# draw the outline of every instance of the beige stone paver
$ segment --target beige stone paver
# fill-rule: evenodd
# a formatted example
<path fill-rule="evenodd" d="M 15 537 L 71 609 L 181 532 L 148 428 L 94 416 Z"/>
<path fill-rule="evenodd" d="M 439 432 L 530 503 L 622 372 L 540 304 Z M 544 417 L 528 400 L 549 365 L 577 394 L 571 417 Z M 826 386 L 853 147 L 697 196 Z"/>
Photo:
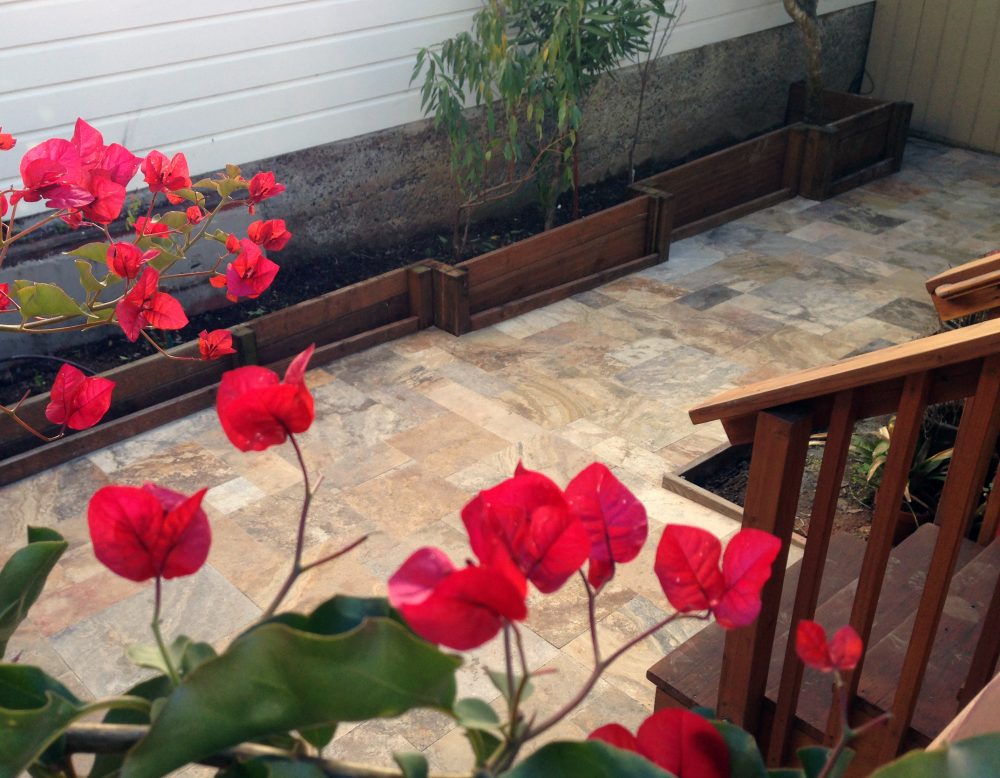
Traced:
<path fill-rule="evenodd" d="M 459 339 L 431 329 L 310 371 L 318 418 L 301 442 L 312 467 L 326 476 L 307 537 L 307 558 L 327 554 L 361 533 L 371 535 L 363 548 L 331 569 L 312 571 L 294 591 L 289 604 L 305 609 L 338 591 L 362 595 L 384 593 L 386 577 L 419 545 L 437 544 L 459 561 L 467 555 L 459 512 L 465 501 L 512 472 L 519 459 L 563 483 L 591 460 L 603 459 L 648 506 L 652 539 L 635 564 L 623 567 L 598 604 L 599 634 L 607 649 L 663 618 L 668 607 L 650 570 L 660 529 L 666 521 L 696 524 L 726 538 L 737 524 L 660 489 L 661 473 L 704 453 L 725 439 L 719 425 L 691 426 L 686 409 L 720 389 L 928 334 L 935 324 L 922 279 L 1000 243 L 1000 158 L 913 141 L 901 173 L 820 204 L 799 198 L 672 245 L 670 262 Z M 283 578 L 296 521 L 302 481 L 288 447 L 241 455 L 224 438 L 212 411 L 205 411 L 0 490 L 7 520 L 0 527 L 0 559 L 17 547 L 27 524 L 50 524 L 69 538 L 72 549 L 13 647 L 25 662 L 39 662 L 84 696 L 116 692 L 143 675 L 124 660 L 125 643 L 148 640 L 151 589 L 122 582 L 90 558 L 83 510 L 90 493 L 103 484 L 154 481 L 181 491 L 209 485 L 206 509 L 215 527 L 215 544 L 205 569 L 191 578 L 167 582 L 166 628 L 223 644 L 258 616 Z M 524 634 L 530 664 L 554 671 L 541 677 L 529 706 L 548 713 L 586 676 L 591 659 L 582 596 L 575 581 L 553 597 L 532 596 Z M 643 675 L 648 664 L 701 625 L 687 623 L 649 639 L 609 673 L 579 710 L 552 733 L 578 737 L 613 719 L 634 727 L 652 706 L 652 692 Z M 397 722 L 344 725 L 329 752 L 342 757 L 387 760 L 392 749 L 422 749 L 440 770 L 469 767 L 468 746 L 445 716 L 417 711 Z M 498 645 L 472 652 L 460 676 L 461 693 L 497 697 L 484 671 L 503 662 Z"/>

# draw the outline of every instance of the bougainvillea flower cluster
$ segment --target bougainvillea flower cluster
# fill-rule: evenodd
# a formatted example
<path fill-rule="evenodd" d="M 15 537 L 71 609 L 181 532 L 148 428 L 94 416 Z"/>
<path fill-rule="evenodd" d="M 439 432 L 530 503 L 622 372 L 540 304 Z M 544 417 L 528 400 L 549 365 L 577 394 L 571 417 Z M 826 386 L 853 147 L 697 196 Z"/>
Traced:
<path fill-rule="evenodd" d="M 171 204 L 181 203 L 185 199 L 173 192 L 191 187 L 191 180 L 185 155 L 179 152 L 169 159 L 162 153 L 154 150 L 150 152 L 142 163 L 141 169 L 149 189 L 152 193 L 163 192 Z"/>
<path fill-rule="evenodd" d="M 134 176 L 142 161 L 120 144 L 104 145 L 102 134 L 83 120 L 78 118 L 72 140 L 50 139 L 27 151 L 19 164 L 24 189 L 16 191 L 13 196 L 16 203 L 20 198 L 32 203 L 44 199 L 47 207 L 71 209 L 63 218 L 71 227 L 77 227 L 85 219 L 98 224 L 108 224 L 119 217 L 125 198 L 125 188 Z"/>
<path fill-rule="evenodd" d="M 227 290 L 226 297 L 234 302 L 241 297 L 255 299 L 270 287 L 280 267 L 264 255 L 259 246 L 249 239 L 241 239 L 238 248 L 239 252 L 235 260 L 228 264 L 224 276 L 214 276 L 211 280 L 212 285 L 220 288 L 224 286 Z M 227 249 L 232 253 L 238 249 L 227 240 Z"/>
<path fill-rule="evenodd" d="M 217 397 L 217 411 L 223 430 L 231 442 L 242 451 L 261 451 L 284 442 L 289 434 L 305 432 L 311 425 L 315 415 L 313 398 L 305 384 L 304 375 L 315 346 L 311 346 L 291 360 L 282 382 L 274 371 L 258 366 L 246 366 L 224 373 Z"/>
<path fill-rule="evenodd" d="M 115 383 L 111 380 L 98 376 L 86 376 L 79 368 L 65 363 L 59 370 L 50 392 L 50 400 L 45 410 L 45 416 L 50 422 L 76 430 L 87 429 L 97 424 L 109 409 Z"/>
<path fill-rule="evenodd" d="M 860 660 L 863 652 L 863 642 L 854 628 L 849 625 L 840 628 L 828 642 L 825 629 L 819 624 L 809 620 L 801 620 L 797 625 L 795 639 L 796 654 L 808 666 L 823 672 L 848 672 L 854 669 Z"/>
<path fill-rule="evenodd" d="M 728 629 L 746 626 L 755 620 L 761 609 L 760 590 L 771 575 L 771 566 L 780 549 L 780 541 L 772 535 L 755 529 L 743 529 L 731 539 L 723 555 L 720 541 L 710 533 L 699 528 L 681 525 L 669 525 L 665 528 L 657 553 L 654 570 L 671 605 L 679 612 L 709 611 L 721 626 Z M 722 558 L 721 569 L 719 563 L 720 554 Z"/>
<path fill-rule="evenodd" d="M 123 332 L 130 341 L 136 342 L 143 328 L 150 327 L 167 330 L 182 329 L 189 321 L 179 302 L 172 296 L 158 290 L 159 274 L 153 267 L 147 267 L 132 288 L 119 302 L 115 310 L 118 322 Z"/>
<path fill-rule="evenodd" d="M 730 778 L 730 757 L 726 742 L 718 731 L 708 720 L 693 712 L 677 708 L 668 708 L 654 713 L 643 722 L 635 735 L 619 724 L 608 724 L 594 731 L 588 736 L 588 740 L 599 740 L 619 748 L 637 753 L 678 778 Z"/>
<path fill-rule="evenodd" d="M 211 532 L 205 512 L 200 507 L 206 488 L 188 496 L 147 482 L 142 488 L 126 486 L 105 486 L 92 495 L 88 509 L 88 524 L 95 554 L 100 561 L 118 575 L 139 582 L 155 578 L 171 578 L 193 574 L 206 562 L 211 540 Z"/>
<path fill-rule="evenodd" d="M 208 361 L 220 358 L 227 355 L 237 353 L 234 348 L 232 335 L 228 330 L 218 329 L 211 332 L 203 329 L 199 334 L 199 349 L 202 359 Z"/>
<path fill-rule="evenodd" d="M 106 260 L 109 270 L 118 276 L 127 280 L 134 280 L 139 274 L 144 264 L 159 256 L 161 250 L 153 248 L 144 252 L 134 244 L 126 242 L 113 242 L 107 247 Z"/>

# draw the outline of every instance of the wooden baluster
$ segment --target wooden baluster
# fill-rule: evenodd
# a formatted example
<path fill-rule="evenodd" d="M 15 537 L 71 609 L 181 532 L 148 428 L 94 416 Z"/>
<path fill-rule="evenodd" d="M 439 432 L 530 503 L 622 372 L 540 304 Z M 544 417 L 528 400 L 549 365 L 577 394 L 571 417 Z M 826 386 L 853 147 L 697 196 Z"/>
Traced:
<path fill-rule="evenodd" d="M 947 478 L 944 485 L 936 519 L 940 529 L 921 598 L 892 706 L 892 717 L 887 727 L 879 733 L 878 759 L 885 762 L 895 757 L 909 728 L 945 603 L 961 544 L 976 505 L 1000 428 L 1000 356 L 992 356 L 984 361 L 975 396 L 966 401 Z"/>
<path fill-rule="evenodd" d="M 979 534 L 977 540 L 980 545 L 987 545 L 997 538 L 1000 527 L 1000 465 L 994 476 Z"/>
<path fill-rule="evenodd" d="M 727 632 L 719 687 L 718 714 L 752 732 L 756 730 L 764 696 L 789 546 L 798 500 L 811 426 L 811 409 L 798 406 L 783 407 L 757 414 L 753 450 L 745 501 L 743 527 L 759 529 L 773 533 L 782 540 L 782 548 L 773 566 L 772 576 L 762 591 L 762 609 L 758 618 L 751 626 Z"/>
<path fill-rule="evenodd" d="M 839 496 L 851 442 L 854 423 L 854 392 L 849 390 L 836 395 L 830 419 L 823 458 L 819 474 L 809 526 L 809 532 L 800 566 L 800 575 L 790 623 L 793 635 L 799 620 L 813 618 L 817 604 Z M 787 642 L 774 718 L 771 727 L 767 758 L 768 764 L 779 765 L 784 763 L 790 734 L 794 723 L 803 673 L 803 665 L 796 655 L 794 639 L 790 636 Z"/>
<path fill-rule="evenodd" d="M 1000 581 L 998 581 L 985 616 L 980 636 L 973 654 L 966 680 L 958 695 L 959 708 L 964 707 L 969 703 L 995 674 L 998 661 L 1000 661 Z"/>
<path fill-rule="evenodd" d="M 850 623 L 859 634 L 867 649 L 891 549 L 897 515 L 906 488 L 927 401 L 931 380 L 928 372 L 912 374 L 906 378 L 902 390 L 891 442 L 875 504 L 870 535 L 859 575 L 858 584 L 852 608 Z M 849 711 L 856 695 L 864 661 L 863 656 L 855 670 L 845 677 L 845 690 Z M 836 705 L 832 707 L 826 730 L 826 742 L 831 745 L 840 735 L 840 720 Z"/>

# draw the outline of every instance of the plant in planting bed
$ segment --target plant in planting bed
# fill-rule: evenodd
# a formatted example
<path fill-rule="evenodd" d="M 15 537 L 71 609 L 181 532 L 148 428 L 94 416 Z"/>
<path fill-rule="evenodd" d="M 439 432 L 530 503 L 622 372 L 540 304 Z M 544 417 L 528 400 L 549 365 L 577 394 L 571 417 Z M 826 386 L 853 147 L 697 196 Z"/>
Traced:
<path fill-rule="evenodd" d="M 579 214 L 578 137 L 583 121 L 582 103 L 600 75 L 613 71 L 621 60 L 648 50 L 652 19 L 668 15 L 661 0 L 489 0 L 474 16 L 473 31 L 460 34 L 435 47 L 420 49 L 413 74 L 414 81 L 423 73 L 422 106 L 448 134 L 452 175 L 464 200 L 455 213 L 453 251 L 456 259 L 464 248 L 472 208 L 507 197 L 532 180 L 537 186 L 547 228 L 553 226 L 558 196 L 571 185 L 574 193 L 574 218 Z M 470 101 L 483 108 L 483 122 L 473 123 L 464 111 Z"/>
<path fill-rule="evenodd" d="M 818 0 L 783 0 L 785 10 L 798 27 L 802 37 L 806 58 L 806 95 L 804 121 L 815 124 L 823 124 L 823 102 L 822 37 L 818 19 Z"/>

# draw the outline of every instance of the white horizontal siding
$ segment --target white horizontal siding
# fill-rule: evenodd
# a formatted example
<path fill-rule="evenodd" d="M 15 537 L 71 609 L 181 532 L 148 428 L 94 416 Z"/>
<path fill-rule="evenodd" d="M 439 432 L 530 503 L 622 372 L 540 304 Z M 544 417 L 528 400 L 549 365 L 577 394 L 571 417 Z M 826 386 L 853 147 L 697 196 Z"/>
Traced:
<path fill-rule="evenodd" d="M 479 0 L 181 0 L 164 3 L 138 3 L 121 0 L 0 0 L 0 125 L 20 139 L 15 153 L 0 154 L 0 189 L 17 182 L 17 163 L 25 149 L 49 137 L 68 137 L 78 115 L 100 128 L 107 142 L 121 142 L 140 155 L 156 147 L 167 153 L 184 150 L 193 172 L 208 172 L 228 162 L 242 163 L 407 123 L 420 117 L 419 96 L 409 82 L 416 50 L 468 28 Z M 666 50 L 679 52 L 788 23 L 781 0 L 688 0 L 688 8 Z M 820 0 L 822 12 L 839 10 L 867 0 Z"/>

